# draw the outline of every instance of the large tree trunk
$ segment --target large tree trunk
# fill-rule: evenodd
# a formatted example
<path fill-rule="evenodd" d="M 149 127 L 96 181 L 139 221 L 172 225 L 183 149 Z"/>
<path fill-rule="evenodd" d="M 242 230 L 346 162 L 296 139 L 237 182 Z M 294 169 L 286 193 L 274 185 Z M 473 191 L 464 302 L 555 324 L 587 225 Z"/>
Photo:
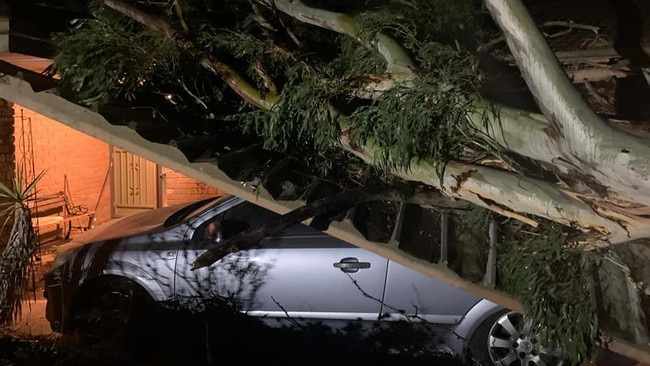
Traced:
<path fill-rule="evenodd" d="M 632 202 L 646 205 L 650 204 L 650 147 L 647 142 L 630 135 L 611 126 L 595 114 L 571 83 L 556 57 L 523 4 L 520 0 L 486 0 L 487 7 L 505 35 L 506 41 L 529 87 L 548 121 L 552 122 L 554 137 L 558 142 L 561 155 L 552 157 L 557 161 L 563 161 L 582 173 L 593 177 L 595 181 L 608 188 L 607 196 L 615 204 L 619 201 Z"/>

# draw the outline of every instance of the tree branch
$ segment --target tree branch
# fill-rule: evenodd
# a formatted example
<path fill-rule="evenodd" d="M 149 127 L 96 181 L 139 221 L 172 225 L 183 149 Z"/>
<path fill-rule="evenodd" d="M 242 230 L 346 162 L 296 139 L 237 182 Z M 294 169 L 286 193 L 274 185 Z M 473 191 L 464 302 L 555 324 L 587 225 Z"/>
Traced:
<path fill-rule="evenodd" d="M 399 83 L 408 83 L 416 77 L 416 67 L 406 50 L 391 37 L 385 34 L 379 32 L 376 36 L 369 44 L 364 42 L 359 35 L 358 25 L 355 19 L 351 16 L 347 14 L 329 11 L 308 6 L 299 0 L 256 0 L 261 4 L 273 9 L 276 9 L 302 22 L 352 37 L 356 41 L 376 50 L 384 59 L 387 64 L 387 73 L 392 75 L 393 86 Z M 387 88 L 384 84 L 381 88 Z"/>
<path fill-rule="evenodd" d="M 589 247 L 595 247 L 626 242 L 632 239 L 650 236 L 650 221 L 624 209 L 613 209 L 596 199 L 580 195 L 553 183 L 519 175 L 506 171 L 454 161 L 448 163 L 445 168 L 443 177 L 437 178 L 437 166 L 425 160 L 413 161 L 409 168 L 396 171 L 392 173 L 407 180 L 421 182 L 440 190 L 446 196 L 467 201 L 534 226 L 537 224 L 522 214 L 529 214 L 548 219 L 569 226 L 577 226 L 586 232 L 592 231 L 598 235 L 585 244 Z M 376 149 L 371 142 L 361 147 L 353 144 L 347 135 L 343 134 L 341 138 L 342 145 L 348 150 L 367 163 L 373 163 Z"/>
<path fill-rule="evenodd" d="M 563 172 L 580 171 L 611 187 L 620 181 L 618 172 L 625 172 L 629 181 L 633 182 L 646 175 L 646 160 L 630 161 L 630 157 L 637 152 L 650 158 L 650 149 L 632 137 L 614 130 L 596 116 L 577 93 L 561 68 L 535 61 L 533 57 L 526 60 L 554 81 L 562 85 L 561 81 L 569 84 L 555 90 L 552 84 L 533 71 L 524 72 L 528 79 L 544 86 L 539 88 L 531 87 L 546 114 L 546 120 L 537 116 L 503 108 L 475 99 L 473 107 L 468 116 L 478 130 L 514 152 L 557 166 Z M 564 193 L 555 186 L 482 166 L 480 177 L 499 177 L 498 180 L 477 179 L 475 174 L 467 174 L 467 180 L 453 188 L 454 173 L 449 169 L 441 181 L 435 178 L 436 167 L 424 162 L 414 162 L 414 170 L 396 173 L 403 178 L 422 182 L 438 188 L 450 197 L 460 198 L 533 225 L 537 224 L 520 213 L 536 215 L 566 224 L 576 223 L 585 230 L 592 229 L 601 234 L 604 241 L 618 242 L 647 233 L 636 217 L 601 210 L 608 205 L 595 205 L 596 200 L 570 192 Z M 253 94 L 246 92 L 238 84 L 241 79 L 226 65 L 211 60 L 186 41 L 166 23 L 142 13 L 116 0 L 104 0 L 108 4 L 121 4 L 122 12 L 150 27 L 160 30 L 180 45 L 200 55 L 202 65 L 222 77 L 244 98 L 262 109 L 270 109 L 275 102 L 275 94 L 266 99 L 256 89 Z M 258 0 L 262 4 L 281 11 L 301 21 L 350 36 L 359 41 L 358 26 L 354 18 L 347 15 L 310 7 L 299 1 L 277 0 L 273 2 Z M 372 45 L 387 61 L 389 71 L 395 74 L 395 84 L 379 82 L 386 90 L 398 83 L 407 83 L 417 76 L 412 62 L 402 47 L 387 35 L 379 34 Z M 610 198 L 620 201 L 635 201 L 646 204 L 650 203 L 650 196 L 638 193 L 650 185 L 647 180 L 633 187 L 633 194 L 618 194 L 613 190 L 609 192 Z M 522 182 L 529 182 L 542 191 L 550 199 L 560 200 L 554 209 L 530 196 L 531 192 L 520 189 Z M 349 140 L 346 147 L 370 163 L 374 163 L 373 145 L 352 147 Z M 546 47 L 546 51 L 540 51 L 539 55 L 554 57 L 538 30 L 536 37 L 524 39 L 537 48 Z M 475 169 L 458 163 L 450 165 L 459 168 L 456 177 Z M 600 169 L 591 168 L 601 162 L 613 171 L 606 174 Z M 571 102 L 561 101 L 556 95 L 566 93 Z M 497 184 L 501 180 L 513 183 L 505 189 Z M 496 13 L 493 3 L 506 8 L 499 0 L 491 0 L 492 11 Z M 638 162 L 642 168 L 637 174 L 631 165 Z M 524 61 L 521 49 L 514 57 L 520 62 Z M 567 104 L 578 106 L 576 111 L 567 109 Z M 502 202 L 509 207 L 496 206 L 493 202 Z M 508 35 L 508 41 L 512 48 L 513 36 Z M 532 140 L 523 138 L 532 135 L 539 137 Z M 549 110 L 559 110 L 550 115 Z M 596 149 L 587 150 L 592 144 Z M 578 117 L 586 119 L 584 123 Z"/>
<path fill-rule="evenodd" d="M 227 84 L 231 88 L 246 101 L 259 108 L 265 110 L 269 110 L 276 102 L 278 96 L 271 94 L 264 94 L 245 80 L 233 69 L 228 65 L 218 60 L 199 49 L 189 40 L 165 21 L 159 18 L 151 16 L 140 10 L 120 0 L 104 0 L 104 3 L 109 7 L 134 20 L 154 30 L 160 31 L 177 44 L 179 48 L 190 52 L 198 59 L 200 65 L 214 74 L 222 78 Z"/>

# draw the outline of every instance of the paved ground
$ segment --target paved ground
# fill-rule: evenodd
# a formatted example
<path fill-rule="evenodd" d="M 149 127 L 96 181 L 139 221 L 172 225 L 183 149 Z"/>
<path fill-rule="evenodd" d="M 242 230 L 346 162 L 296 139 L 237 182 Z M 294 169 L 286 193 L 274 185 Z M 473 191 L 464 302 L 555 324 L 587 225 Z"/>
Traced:
<path fill-rule="evenodd" d="M 39 299 L 35 300 L 31 300 L 23 302 L 23 317 L 14 325 L 13 329 L 21 333 L 32 336 L 41 336 L 46 335 L 57 336 L 52 331 L 45 317 L 46 299 Z"/>
<path fill-rule="evenodd" d="M 34 288 L 29 289 L 28 294 L 28 300 L 24 301 L 22 306 L 23 314 L 20 320 L 12 328 L 18 332 L 33 336 L 38 336 L 49 335 L 55 336 L 50 327 L 45 315 L 46 300 L 43 296 L 43 282 L 40 280 L 43 274 L 49 267 L 54 258 L 54 246 L 49 250 L 44 250 L 41 256 L 41 261 L 36 266 L 33 274 L 34 280 Z"/>

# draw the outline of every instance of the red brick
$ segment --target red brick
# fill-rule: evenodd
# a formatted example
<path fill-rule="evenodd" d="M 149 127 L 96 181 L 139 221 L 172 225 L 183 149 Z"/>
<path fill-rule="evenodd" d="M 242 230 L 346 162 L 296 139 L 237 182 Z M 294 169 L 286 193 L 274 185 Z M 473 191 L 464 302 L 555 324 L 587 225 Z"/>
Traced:
<path fill-rule="evenodd" d="M 97 224 L 109 220 L 111 216 L 111 196 L 110 181 L 106 179 L 109 167 L 110 155 L 109 145 L 75 130 L 65 125 L 39 115 L 16 104 L 12 112 L 5 115 L 16 114 L 15 135 L 19 137 L 17 144 L 19 148 L 15 155 L 21 154 L 18 160 L 22 162 L 22 151 L 33 151 L 34 175 L 47 170 L 37 188 L 40 194 L 48 194 L 63 190 L 66 176 L 69 189 L 75 204 L 82 205 L 97 211 Z M 195 200 L 220 194 L 219 190 L 164 167 L 162 171 L 166 174 L 166 204 L 170 205 Z M 13 118 L 3 118 L 2 107 L 0 107 L 0 139 L 4 140 L 13 128 L 14 122 Z M 4 158 L 8 164 L 3 167 L 0 160 L 0 174 L 13 168 L 13 150 L 10 146 Z M 31 126 L 32 148 L 22 146 L 20 137 L 24 128 L 29 131 Z M 7 133 L 3 139 L 3 131 Z"/>

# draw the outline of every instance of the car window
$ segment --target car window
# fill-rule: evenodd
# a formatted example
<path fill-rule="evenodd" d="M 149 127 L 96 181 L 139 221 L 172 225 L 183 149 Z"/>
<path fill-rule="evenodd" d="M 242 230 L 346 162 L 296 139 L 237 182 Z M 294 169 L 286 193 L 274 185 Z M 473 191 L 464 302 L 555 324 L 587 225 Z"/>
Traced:
<path fill-rule="evenodd" d="M 218 242 L 228 239 L 233 236 L 252 227 L 258 226 L 272 219 L 277 218 L 279 214 L 259 206 L 247 201 L 244 201 L 239 204 L 209 220 L 201 225 L 195 233 L 193 239 L 203 241 Z M 320 231 L 303 224 L 299 223 L 290 226 L 281 232 L 273 235 L 289 235 L 293 236 L 318 234 Z"/>
<path fill-rule="evenodd" d="M 217 242 L 228 239 L 233 236 L 252 227 L 259 225 L 278 216 L 278 214 L 246 201 L 244 201 L 239 204 L 218 215 L 202 224 L 196 231 L 193 237 L 193 240 Z"/>

